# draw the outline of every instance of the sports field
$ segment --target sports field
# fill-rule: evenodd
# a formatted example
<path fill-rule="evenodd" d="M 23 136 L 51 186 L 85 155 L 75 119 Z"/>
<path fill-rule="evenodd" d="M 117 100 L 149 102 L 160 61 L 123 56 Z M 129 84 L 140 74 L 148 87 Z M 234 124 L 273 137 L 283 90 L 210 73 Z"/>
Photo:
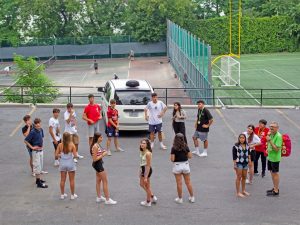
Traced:
<path fill-rule="evenodd" d="M 223 89 L 215 91 L 216 97 L 219 97 L 220 101 L 226 105 L 261 105 L 259 104 L 268 105 L 299 105 L 300 99 L 300 81 L 299 77 L 300 73 L 300 52 L 296 53 L 286 53 L 266 54 L 244 55 L 239 59 L 241 67 L 241 85 L 236 87 L 221 87 L 221 82 L 216 78 L 213 79 L 213 83 L 214 87 Z M 276 90 L 267 90 L 269 89 L 278 89 Z M 258 89 L 256 90 L 250 90 L 252 89 Z"/>

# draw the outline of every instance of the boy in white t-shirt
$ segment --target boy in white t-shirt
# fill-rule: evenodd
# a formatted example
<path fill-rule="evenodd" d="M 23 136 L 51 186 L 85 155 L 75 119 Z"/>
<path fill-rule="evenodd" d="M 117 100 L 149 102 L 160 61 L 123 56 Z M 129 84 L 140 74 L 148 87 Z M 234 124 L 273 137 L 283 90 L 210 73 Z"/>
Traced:
<path fill-rule="evenodd" d="M 151 144 L 151 148 L 155 147 L 154 146 L 154 141 L 155 133 L 158 132 L 158 137 L 160 144 L 161 149 L 165 150 L 166 148 L 162 141 L 162 118 L 167 110 L 167 107 L 162 101 L 158 100 L 157 94 L 156 93 L 152 93 L 152 101 L 149 101 L 145 109 L 144 108 L 145 115 L 145 119 L 148 121 L 149 125 L 150 138 Z M 149 111 L 149 116 L 148 114 Z"/>
<path fill-rule="evenodd" d="M 54 108 L 53 111 L 53 118 L 52 116 L 49 120 L 49 132 L 52 139 L 53 144 L 54 148 L 54 157 L 55 157 L 54 166 L 59 166 L 59 161 L 57 156 L 56 158 L 55 154 L 58 144 L 61 143 L 61 137 L 60 124 L 58 119 L 59 117 L 60 110 L 56 108 Z"/>
<path fill-rule="evenodd" d="M 72 140 L 76 148 L 77 154 L 79 159 L 85 158 L 83 156 L 78 154 L 79 136 L 78 137 L 77 126 L 77 116 L 73 108 L 73 104 L 72 103 L 68 103 L 67 106 L 67 110 L 64 114 L 65 128 L 65 132 L 67 132 L 71 134 L 72 136 Z M 78 162 L 77 161 L 74 157 L 74 162 Z"/>

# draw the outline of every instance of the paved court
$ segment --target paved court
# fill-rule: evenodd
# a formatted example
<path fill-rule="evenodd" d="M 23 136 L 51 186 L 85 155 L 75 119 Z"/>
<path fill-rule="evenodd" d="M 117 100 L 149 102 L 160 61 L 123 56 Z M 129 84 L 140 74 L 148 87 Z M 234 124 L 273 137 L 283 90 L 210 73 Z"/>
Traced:
<path fill-rule="evenodd" d="M 211 129 L 209 137 L 210 142 L 209 155 L 207 159 L 195 158 L 191 159 L 191 177 L 195 193 L 196 203 L 192 204 L 187 202 L 187 192 L 184 188 L 184 201 L 183 205 L 178 205 L 173 201 L 176 196 L 175 180 L 171 172 L 171 164 L 169 160 L 169 149 L 165 151 L 155 148 L 153 152 L 153 166 L 154 172 L 152 178 L 153 191 L 158 197 L 158 203 L 150 208 L 143 208 L 138 203 L 145 199 L 145 194 L 139 186 L 138 176 L 139 162 L 139 141 L 147 134 L 138 132 L 123 133 L 120 142 L 126 153 L 116 153 L 104 159 L 104 166 L 108 174 L 110 194 L 119 203 L 113 207 L 95 203 L 95 173 L 91 166 L 91 159 L 87 145 L 87 132 L 85 122 L 79 119 L 79 130 L 81 138 L 79 150 L 86 158 L 79 161 L 76 174 L 76 192 L 80 198 L 74 201 L 68 200 L 59 200 L 59 183 L 60 177 L 57 168 L 53 167 L 53 149 L 47 130 L 47 123 L 52 111 L 51 108 L 40 107 L 36 109 L 29 107 L 16 108 L 12 107 L 1 107 L 0 120 L 1 124 L 0 139 L 2 145 L 0 161 L 0 209 L 0 225 L 43 224 L 59 224 L 122 225 L 161 224 L 165 225 L 200 224 L 290 224 L 300 224 L 299 205 L 300 200 L 299 189 L 299 157 L 300 123 L 299 110 L 293 109 L 211 109 L 215 121 Z M 273 186 L 269 174 L 264 178 L 256 177 L 253 185 L 246 187 L 252 195 L 245 199 L 236 199 L 234 191 L 234 181 L 235 177 L 232 165 L 231 148 L 236 139 L 235 135 L 246 130 L 246 126 L 250 123 L 255 123 L 261 118 L 278 121 L 282 132 L 290 133 L 293 143 L 293 151 L 291 157 L 283 159 L 280 168 L 281 179 L 280 188 L 280 197 L 270 198 L 265 196 L 265 191 Z M 46 136 L 44 141 L 45 145 L 45 169 L 50 172 L 45 177 L 49 185 L 48 189 L 36 189 L 35 180 L 31 177 L 27 161 L 28 155 L 23 143 L 23 138 L 18 126 L 23 115 L 32 112 L 32 117 L 41 117 Z M 165 142 L 169 148 L 172 144 L 173 132 L 171 126 L 171 110 L 164 116 L 164 129 L 167 138 Z M 191 137 L 194 130 L 193 126 L 196 110 L 187 108 L 188 118 L 186 124 L 190 147 L 192 147 Z M 84 108 L 75 108 L 80 116 Z M 66 193 L 70 194 L 67 182 Z M 62 114 L 60 118 L 62 124 Z"/>

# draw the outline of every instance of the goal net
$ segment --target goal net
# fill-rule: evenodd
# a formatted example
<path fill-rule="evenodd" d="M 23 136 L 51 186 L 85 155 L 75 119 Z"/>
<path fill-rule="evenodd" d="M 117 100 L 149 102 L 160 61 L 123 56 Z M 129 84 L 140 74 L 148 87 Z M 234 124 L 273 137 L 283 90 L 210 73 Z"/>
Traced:
<path fill-rule="evenodd" d="M 223 56 L 217 63 L 213 64 L 212 68 L 213 76 L 214 78 L 218 78 L 221 82 L 221 86 L 239 86 L 240 84 L 240 62 L 230 56 Z"/>

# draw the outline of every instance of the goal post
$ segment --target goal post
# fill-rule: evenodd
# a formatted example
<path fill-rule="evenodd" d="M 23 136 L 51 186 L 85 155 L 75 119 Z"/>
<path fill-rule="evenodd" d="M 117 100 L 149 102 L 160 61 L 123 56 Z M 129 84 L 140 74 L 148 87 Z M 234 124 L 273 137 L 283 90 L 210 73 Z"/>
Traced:
<path fill-rule="evenodd" d="M 222 82 L 221 86 L 240 86 L 240 62 L 230 56 L 222 56 L 216 63 L 212 65 L 212 72 L 213 78 L 217 78 Z"/>

